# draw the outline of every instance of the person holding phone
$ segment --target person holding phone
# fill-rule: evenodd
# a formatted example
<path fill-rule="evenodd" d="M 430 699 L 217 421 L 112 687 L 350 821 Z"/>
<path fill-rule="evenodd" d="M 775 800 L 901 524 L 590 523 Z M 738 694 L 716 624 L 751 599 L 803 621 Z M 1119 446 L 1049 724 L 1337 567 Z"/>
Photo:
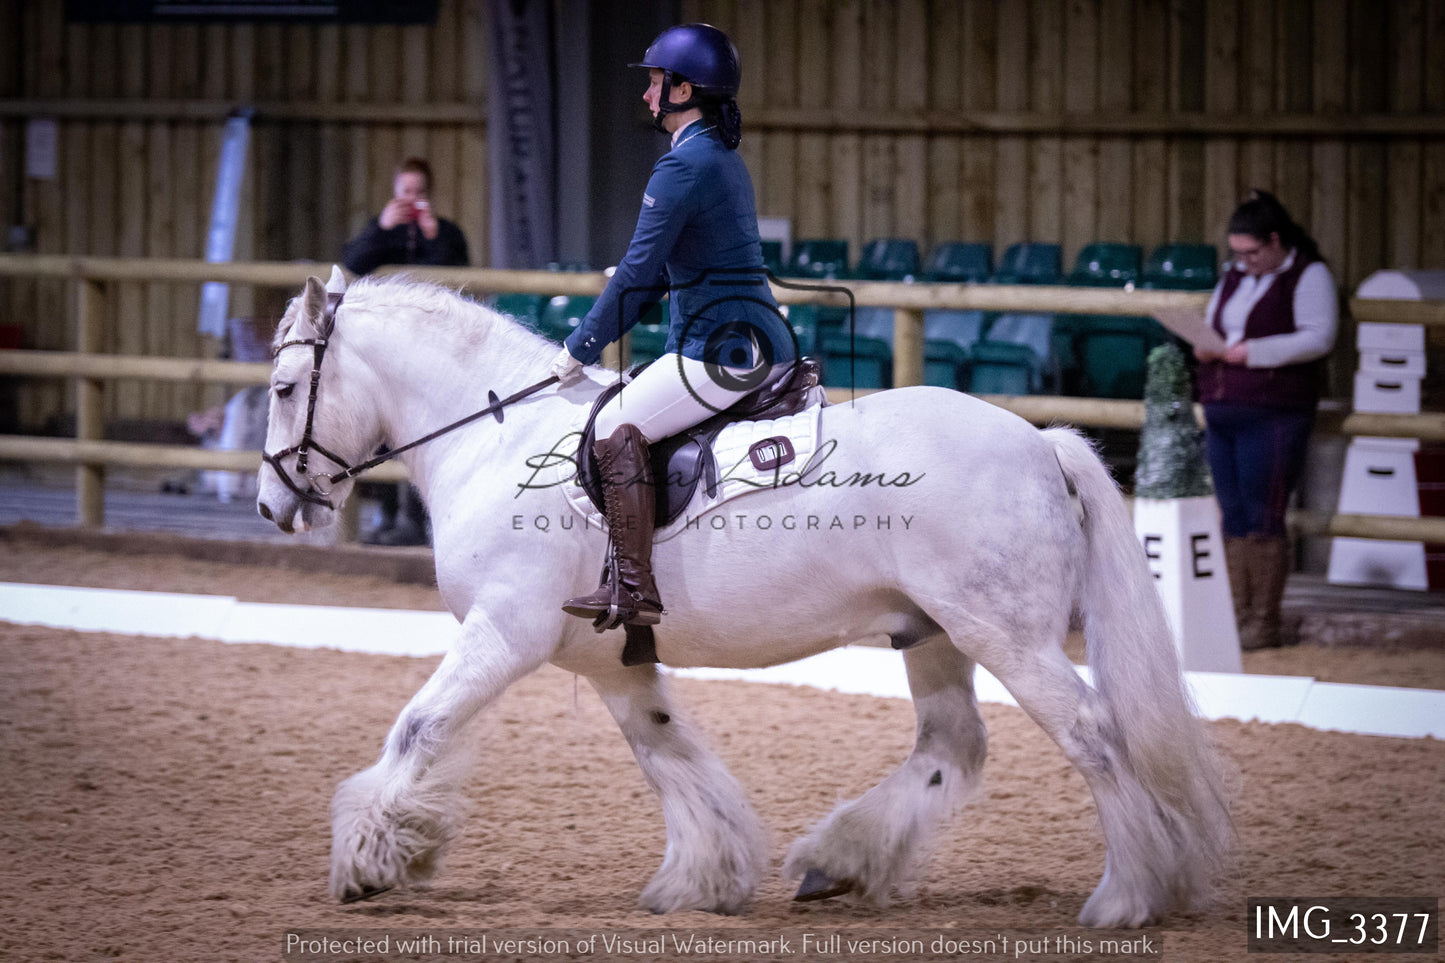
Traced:
<path fill-rule="evenodd" d="M 365 275 L 385 264 L 451 266 L 468 266 L 469 256 L 465 235 L 455 223 L 437 216 L 431 205 L 432 172 L 429 163 L 421 157 L 409 157 L 394 171 L 392 198 L 377 216 L 371 219 L 360 232 L 343 246 L 343 265 L 356 275 Z M 362 541 L 369 544 L 416 545 L 427 544 L 427 516 L 420 496 L 412 486 L 404 483 L 397 485 L 378 485 L 372 492 L 380 504 L 381 520 L 374 530 L 362 534 Z"/>
<path fill-rule="evenodd" d="M 367 223 L 359 233 L 345 244 L 342 258 L 344 266 L 354 274 L 365 275 L 385 264 L 452 266 L 468 266 L 469 254 L 465 236 L 456 224 L 437 215 L 431 205 L 432 172 L 429 164 L 424 158 L 410 157 L 398 167 L 393 178 L 393 196 L 378 215 Z"/>

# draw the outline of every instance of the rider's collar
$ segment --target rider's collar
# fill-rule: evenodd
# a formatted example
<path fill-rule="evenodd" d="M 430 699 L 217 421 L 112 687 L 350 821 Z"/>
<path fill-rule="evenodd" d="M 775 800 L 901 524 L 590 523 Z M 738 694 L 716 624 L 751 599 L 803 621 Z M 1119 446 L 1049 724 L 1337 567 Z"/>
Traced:
<path fill-rule="evenodd" d="M 699 125 L 705 123 L 704 119 L 701 118 L 673 132 L 671 140 L 670 147 L 675 148 L 684 137 L 685 132 L 692 130 Z"/>

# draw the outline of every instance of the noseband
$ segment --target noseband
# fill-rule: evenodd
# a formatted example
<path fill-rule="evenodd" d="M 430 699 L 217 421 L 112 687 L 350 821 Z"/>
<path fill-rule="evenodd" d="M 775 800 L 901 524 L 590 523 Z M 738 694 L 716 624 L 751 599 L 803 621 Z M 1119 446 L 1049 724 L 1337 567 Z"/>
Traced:
<path fill-rule="evenodd" d="M 316 441 L 312 434 L 322 362 L 336 322 L 336 315 L 344 295 L 328 291 L 320 320 L 319 337 L 284 341 L 273 350 L 273 359 L 285 348 L 295 346 L 312 346 L 314 353 L 314 365 L 311 373 L 306 415 L 302 436 L 298 443 L 273 453 L 262 452 L 263 462 L 271 466 L 282 482 L 303 501 L 335 510 L 335 506 L 330 497 L 334 485 L 451 431 L 489 414 L 501 423 L 505 407 L 559 381 L 554 375 L 521 390 L 505 399 L 499 399 L 493 390 L 488 392 L 489 406 L 441 428 L 354 466 Z M 309 457 L 312 450 L 343 469 L 333 473 L 307 471 Z M 306 480 L 308 487 L 302 488 L 282 466 L 281 460 L 293 454 L 297 456 L 295 471 Z"/>

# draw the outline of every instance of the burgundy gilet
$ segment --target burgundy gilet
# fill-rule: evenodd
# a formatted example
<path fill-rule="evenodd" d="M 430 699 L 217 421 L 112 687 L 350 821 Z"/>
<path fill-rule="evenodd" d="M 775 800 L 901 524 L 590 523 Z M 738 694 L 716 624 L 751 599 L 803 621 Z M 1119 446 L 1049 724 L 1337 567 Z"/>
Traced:
<path fill-rule="evenodd" d="M 1323 376 L 1322 360 L 1269 368 L 1254 368 L 1217 361 L 1203 362 L 1197 367 L 1198 400 L 1204 404 L 1219 403 L 1295 409 L 1312 409 L 1318 404 Z M 1294 262 L 1289 269 L 1276 276 L 1247 316 L 1244 335 L 1245 340 L 1295 332 L 1294 295 L 1302 273 L 1314 260 L 1297 250 Z M 1223 278 L 1214 316 L 1209 319 L 1211 326 L 1223 337 L 1221 314 L 1224 306 L 1239 288 L 1245 274 L 1232 265 Z"/>

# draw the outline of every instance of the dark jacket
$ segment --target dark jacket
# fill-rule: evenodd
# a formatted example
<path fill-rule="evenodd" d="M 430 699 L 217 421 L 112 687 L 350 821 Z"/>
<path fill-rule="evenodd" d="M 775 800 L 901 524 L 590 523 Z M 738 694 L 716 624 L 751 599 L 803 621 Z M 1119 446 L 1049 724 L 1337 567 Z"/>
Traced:
<path fill-rule="evenodd" d="M 1257 368 L 1217 361 L 1199 364 L 1197 375 L 1199 400 L 1206 404 L 1239 404 L 1292 409 L 1314 409 L 1318 402 L 1323 375 L 1322 361 L 1314 361 L 1277 367 Z M 1299 253 L 1290 268 L 1277 276 L 1256 303 L 1246 319 L 1244 339 L 1256 339 L 1295 331 L 1294 297 L 1301 275 L 1313 260 Z M 1221 280 L 1215 315 L 1208 319 L 1214 329 L 1223 336 L 1221 315 L 1225 305 L 1237 290 L 1244 274 L 1232 265 Z"/>
<path fill-rule="evenodd" d="M 464 236 L 457 224 L 438 217 L 439 230 L 436 238 L 428 240 L 414 222 L 401 224 L 389 230 L 383 230 L 374 216 L 357 235 L 344 245 L 342 259 L 346 268 L 357 275 L 365 275 L 385 264 L 451 266 L 467 266 L 469 262 L 468 247 Z"/>
<path fill-rule="evenodd" d="M 670 298 L 670 328 L 666 348 L 691 358 L 733 367 L 752 367 L 752 341 L 759 343 L 770 363 L 796 357 L 790 329 L 782 319 L 767 282 L 761 250 L 752 182 L 742 158 L 726 147 L 707 121 L 698 121 L 682 130 L 675 147 L 657 162 L 647 186 L 635 232 L 626 254 L 594 307 L 565 341 L 570 353 L 583 363 L 596 363 L 604 347 L 635 325 L 644 308 L 666 293 Z"/>

